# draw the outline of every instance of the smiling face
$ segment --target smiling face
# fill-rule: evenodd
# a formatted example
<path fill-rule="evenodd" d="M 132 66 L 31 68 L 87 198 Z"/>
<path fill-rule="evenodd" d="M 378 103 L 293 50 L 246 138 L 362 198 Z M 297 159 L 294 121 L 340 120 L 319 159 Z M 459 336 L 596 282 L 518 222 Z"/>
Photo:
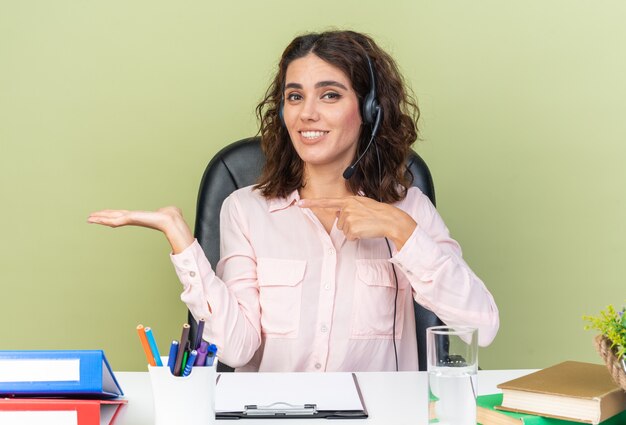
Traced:
<path fill-rule="evenodd" d="M 321 166 L 336 169 L 341 173 L 352 161 L 355 155 L 362 123 L 357 96 L 348 77 L 339 69 L 311 53 L 290 63 L 286 72 L 283 115 L 286 126 L 295 149 L 307 168 Z"/>

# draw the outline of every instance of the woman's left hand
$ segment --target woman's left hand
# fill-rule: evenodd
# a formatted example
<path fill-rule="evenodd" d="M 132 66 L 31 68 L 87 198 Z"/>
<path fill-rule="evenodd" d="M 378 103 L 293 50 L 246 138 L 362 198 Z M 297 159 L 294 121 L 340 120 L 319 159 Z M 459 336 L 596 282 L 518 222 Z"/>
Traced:
<path fill-rule="evenodd" d="M 301 199 L 298 204 L 301 208 L 314 208 L 335 209 L 338 219 L 337 228 L 343 232 L 348 240 L 384 237 L 391 239 L 397 250 L 401 249 L 415 229 L 417 224 L 410 215 L 394 206 L 376 201 L 370 198 L 359 196 L 351 196 L 342 198 L 331 198 Z"/>

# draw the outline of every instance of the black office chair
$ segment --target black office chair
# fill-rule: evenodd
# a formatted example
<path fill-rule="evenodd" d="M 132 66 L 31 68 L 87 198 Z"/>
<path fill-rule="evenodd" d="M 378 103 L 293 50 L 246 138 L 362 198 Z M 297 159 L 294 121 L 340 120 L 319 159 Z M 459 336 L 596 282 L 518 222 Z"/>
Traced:
<path fill-rule="evenodd" d="M 195 226 L 195 236 L 202 247 L 211 265 L 215 267 L 220 259 L 220 229 L 219 220 L 222 203 L 227 196 L 237 189 L 254 184 L 260 174 L 265 161 L 260 145 L 260 140 L 257 136 L 238 141 L 227 146 L 217 153 L 207 166 L 200 185 Z M 426 328 L 443 324 L 439 318 L 431 311 L 414 302 L 414 309 L 416 324 L 419 370 L 427 370 L 426 349 Z M 412 150 L 407 162 L 407 167 L 413 175 L 413 185 L 419 188 L 435 205 L 435 196 L 432 178 L 426 163 Z M 189 322 L 194 333 L 196 322 L 189 312 Z M 218 371 L 232 371 L 233 369 L 225 365 L 219 364 Z"/>

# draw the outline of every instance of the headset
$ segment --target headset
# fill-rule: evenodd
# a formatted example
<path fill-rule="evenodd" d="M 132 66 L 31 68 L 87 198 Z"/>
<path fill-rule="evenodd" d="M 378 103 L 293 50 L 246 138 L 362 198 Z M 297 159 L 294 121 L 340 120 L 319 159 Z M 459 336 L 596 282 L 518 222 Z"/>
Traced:
<path fill-rule="evenodd" d="M 382 118 L 383 111 L 378 101 L 376 94 L 376 84 L 374 68 L 370 58 L 366 55 L 370 77 L 370 89 L 363 102 L 362 109 L 362 119 L 364 124 L 372 126 L 372 130 L 369 142 L 366 147 L 353 164 L 348 167 L 343 173 L 343 177 L 347 180 L 351 178 L 356 170 L 356 167 L 370 148 L 379 129 Z"/>
<path fill-rule="evenodd" d="M 374 140 L 380 127 L 383 111 L 381 106 L 378 101 L 376 91 L 376 82 L 374 68 L 373 64 L 369 56 L 365 54 L 368 65 L 370 80 L 370 88 L 363 102 L 361 112 L 363 123 L 372 127 L 371 136 L 365 149 L 351 165 L 344 170 L 343 175 L 344 179 L 349 180 L 355 173 L 356 167 L 374 143 L 378 165 L 378 176 L 381 185 L 382 183 L 382 171 L 379 150 Z M 396 341 L 396 326 L 398 287 L 398 280 L 396 270 L 392 263 L 392 268 L 395 284 L 395 291 L 393 311 L 393 317 L 392 334 L 396 371 L 399 371 L 398 362 L 398 357 Z M 286 127 L 283 114 L 284 104 L 284 96 L 282 96 L 279 106 L 278 115 L 283 127 Z M 389 241 L 385 236 L 385 239 L 390 257 L 392 257 L 392 253 Z"/>

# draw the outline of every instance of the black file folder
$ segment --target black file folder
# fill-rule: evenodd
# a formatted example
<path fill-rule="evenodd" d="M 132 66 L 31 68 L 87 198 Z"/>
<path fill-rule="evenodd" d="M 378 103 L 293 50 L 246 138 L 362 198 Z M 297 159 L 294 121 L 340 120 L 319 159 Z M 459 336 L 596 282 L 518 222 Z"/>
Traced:
<path fill-rule="evenodd" d="M 216 388 L 216 419 L 293 418 L 361 419 L 369 417 L 367 411 L 356 375 L 352 373 L 230 373 L 219 376 Z"/>

